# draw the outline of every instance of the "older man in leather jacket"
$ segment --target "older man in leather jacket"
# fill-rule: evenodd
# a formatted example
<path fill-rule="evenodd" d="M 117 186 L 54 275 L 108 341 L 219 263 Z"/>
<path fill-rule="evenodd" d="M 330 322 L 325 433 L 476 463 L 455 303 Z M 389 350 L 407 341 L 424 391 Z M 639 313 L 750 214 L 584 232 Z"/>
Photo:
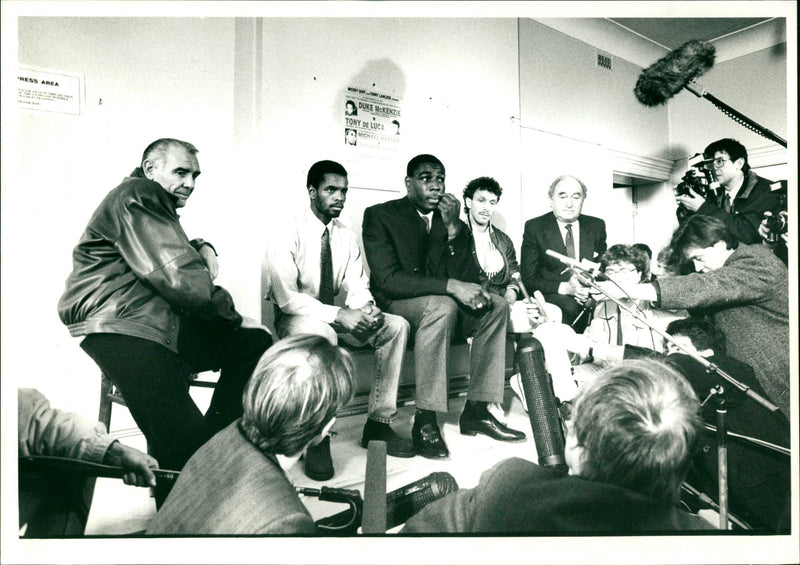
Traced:
<path fill-rule="evenodd" d="M 217 268 L 215 250 L 203 240 L 189 240 L 181 226 L 177 212 L 191 194 L 200 171 L 194 145 L 174 139 L 158 139 L 145 149 L 140 167 L 107 195 L 91 218 L 73 253 L 73 268 L 58 306 L 59 315 L 73 336 L 85 336 L 80 345 L 121 392 L 138 426 L 147 438 L 149 450 L 166 469 L 180 469 L 197 448 L 210 437 L 242 414 L 242 391 L 262 353 L 273 343 L 270 334 L 262 328 L 245 328 L 228 292 L 213 283 Z M 187 392 L 192 372 L 222 368 L 208 412 L 203 415 Z"/>

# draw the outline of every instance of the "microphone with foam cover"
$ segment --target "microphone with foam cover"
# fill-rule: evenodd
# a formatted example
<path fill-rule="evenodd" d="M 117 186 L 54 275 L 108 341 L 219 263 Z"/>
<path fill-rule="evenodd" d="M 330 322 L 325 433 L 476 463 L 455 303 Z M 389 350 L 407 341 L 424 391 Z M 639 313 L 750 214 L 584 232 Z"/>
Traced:
<path fill-rule="evenodd" d="M 787 148 L 786 140 L 744 115 L 706 91 L 693 88 L 692 83 L 712 67 L 715 59 L 715 48 L 707 42 L 691 40 L 657 61 L 642 72 L 634 89 L 634 93 L 639 102 L 647 106 L 656 106 L 662 104 L 681 90 L 685 88 L 700 98 L 704 98 L 737 123 L 758 134 Z"/>
<path fill-rule="evenodd" d="M 715 59 L 715 48 L 705 41 L 691 40 L 657 61 L 642 72 L 634 89 L 635 96 L 643 105 L 654 106 L 662 104 L 712 67 Z"/>
<path fill-rule="evenodd" d="M 564 452 L 565 442 L 560 417 L 556 403 L 551 378 L 546 369 L 543 348 L 539 340 L 531 336 L 526 336 L 520 340 L 517 350 L 517 361 L 538 457 L 539 464 L 564 474 L 568 472 Z"/>

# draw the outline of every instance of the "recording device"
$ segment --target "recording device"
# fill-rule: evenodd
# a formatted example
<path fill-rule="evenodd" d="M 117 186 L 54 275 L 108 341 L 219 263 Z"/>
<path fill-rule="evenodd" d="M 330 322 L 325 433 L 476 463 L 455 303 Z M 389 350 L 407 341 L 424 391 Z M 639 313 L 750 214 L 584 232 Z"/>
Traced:
<path fill-rule="evenodd" d="M 451 474 L 444 472 L 434 472 L 427 476 L 393 491 L 386 495 L 386 530 L 391 529 L 406 522 L 409 518 L 421 510 L 430 503 L 458 490 L 458 485 L 455 479 Z M 316 521 L 317 527 L 326 531 L 333 525 L 347 521 L 352 515 L 350 509 Z M 355 534 L 360 522 L 360 515 L 358 522 L 349 534 Z"/>
<path fill-rule="evenodd" d="M 519 370 L 533 435 L 539 464 L 565 475 L 568 471 L 564 451 L 565 441 L 555 397 L 551 377 L 546 370 L 543 347 L 539 340 L 531 336 L 526 336 L 520 340 L 517 350 L 517 364 Z"/>
<path fill-rule="evenodd" d="M 777 242 L 783 234 L 787 233 L 788 229 L 787 194 L 788 185 L 786 179 L 773 183 L 771 187 L 772 191 L 778 192 L 779 198 L 777 207 L 771 211 L 765 211 L 762 218 L 767 221 L 768 236 L 766 240 L 771 243 Z"/>
<path fill-rule="evenodd" d="M 715 48 L 707 42 L 696 40 L 690 40 L 678 49 L 670 53 L 645 69 L 641 74 L 634 89 L 635 97 L 643 104 L 649 106 L 656 106 L 664 103 L 687 85 L 701 76 L 713 66 L 715 58 Z"/>
<path fill-rule="evenodd" d="M 661 105 L 685 87 L 696 96 L 707 100 L 734 121 L 756 133 L 787 148 L 787 142 L 775 133 L 747 117 L 703 89 L 698 89 L 695 81 L 713 66 L 715 58 L 715 48 L 707 42 L 691 40 L 657 61 L 642 72 L 634 89 L 634 93 L 639 102 L 647 106 Z"/>
<path fill-rule="evenodd" d="M 606 276 L 599 273 L 600 265 L 587 259 L 577 260 L 548 249 L 545 253 L 561 262 L 571 268 L 578 270 L 579 273 L 590 277 L 604 277 Z"/>
<path fill-rule="evenodd" d="M 697 153 L 688 160 L 689 168 L 684 175 L 680 183 L 676 186 L 675 190 L 677 195 L 690 195 L 691 191 L 698 194 L 708 202 L 715 202 L 719 195 L 720 186 L 712 165 L 713 159 L 705 160 L 703 154 Z M 678 219 L 681 222 L 693 213 L 680 204 L 677 211 Z"/>
<path fill-rule="evenodd" d="M 703 154 L 699 153 L 688 159 L 689 168 L 683 177 L 681 181 L 676 187 L 676 191 L 678 195 L 689 195 L 691 190 L 698 194 L 702 197 L 707 199 L 711 198 L 716 199 L 719 195 L 718 191 L 720 186 L 712 166 L 713 159 L 705 160 Z"/>
<path fill-rule="evenodd" d="M 435 472 L 423 478 L 391 492 L 387 494 L 387 530 L 404 523 L 412 516 L 429 504 L 459 489 L 458 485 L 454 477 L 446 472 Z"/>
<path fill-rule="evenodd" d="M 528 303 L 536 306 L 539 312 L 542 324 L 550 321 L 545 308 L 545 299 L 539 290 L 535 291 L 533 300 L 527 291 L 519 273 L 516 272 L 511 275 L 512 280 L 516 282 L 524 298 Z"/>

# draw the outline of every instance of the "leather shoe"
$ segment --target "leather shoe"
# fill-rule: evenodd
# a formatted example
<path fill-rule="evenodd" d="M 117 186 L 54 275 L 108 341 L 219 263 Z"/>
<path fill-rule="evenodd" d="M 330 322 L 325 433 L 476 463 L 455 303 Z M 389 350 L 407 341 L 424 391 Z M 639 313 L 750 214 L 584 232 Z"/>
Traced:
<path fill-rule="evenodd" d="M 481 415 L 475 415 L 464 409 L 459 419 L 460 431 L 462 435 L 474 436 L 478 434 L 482 434 L 499 441 L 510 442 L 517 442 L 524 441 L 526 437 L 525 433 L 510 428 L 499 421 L 486 409 Z"/>
<path fill-rule="evenodd" d="M 319 444 L 309 446 L 304 455 L 304 471 L 307 476 L 313 480 L 318 481 L 326 481 L 330 479 L 334 476 L 334 469 L 331 456 L 330 447 L 330 436 L 326 436 Z"/>
<path fill-rule="evenodd" d="M 449 458 L 450 454 L 436 422 L 422 421 L 416 417 L 412 429 L 412 436 L 413 444 L 417 454 L 429 459 L 435 459 L 440 460 Z"/>
<path fill-rule="evenodd" d="M 368 419 L 363 431 L 361 446 L 366 449 L 370 441 L 382 441 L 386 443 L 387 449 L 387 455 L 395 457 L 406 458 L 410 458 L 415 456 L 416 452 L 413 444 L 410 440 L 402 438 L 393 431 L 389 424 Z"/>

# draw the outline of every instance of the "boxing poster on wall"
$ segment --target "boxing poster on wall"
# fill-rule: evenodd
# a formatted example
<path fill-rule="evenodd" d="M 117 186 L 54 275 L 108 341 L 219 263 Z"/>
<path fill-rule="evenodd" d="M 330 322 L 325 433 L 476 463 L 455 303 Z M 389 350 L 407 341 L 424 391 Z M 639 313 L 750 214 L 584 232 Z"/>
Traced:
<path fill-rule="evenodd" d="M 401 110 L 401 100 L 389 94 L 381 93 L 358 87 L 351 86 L 347 88 L 344 94 L 344 143 L 347 147 L 358 148 L 357 153 L 361 156 L 391 156 L 397 154 L 400 148 L 402 115 Z"/>

